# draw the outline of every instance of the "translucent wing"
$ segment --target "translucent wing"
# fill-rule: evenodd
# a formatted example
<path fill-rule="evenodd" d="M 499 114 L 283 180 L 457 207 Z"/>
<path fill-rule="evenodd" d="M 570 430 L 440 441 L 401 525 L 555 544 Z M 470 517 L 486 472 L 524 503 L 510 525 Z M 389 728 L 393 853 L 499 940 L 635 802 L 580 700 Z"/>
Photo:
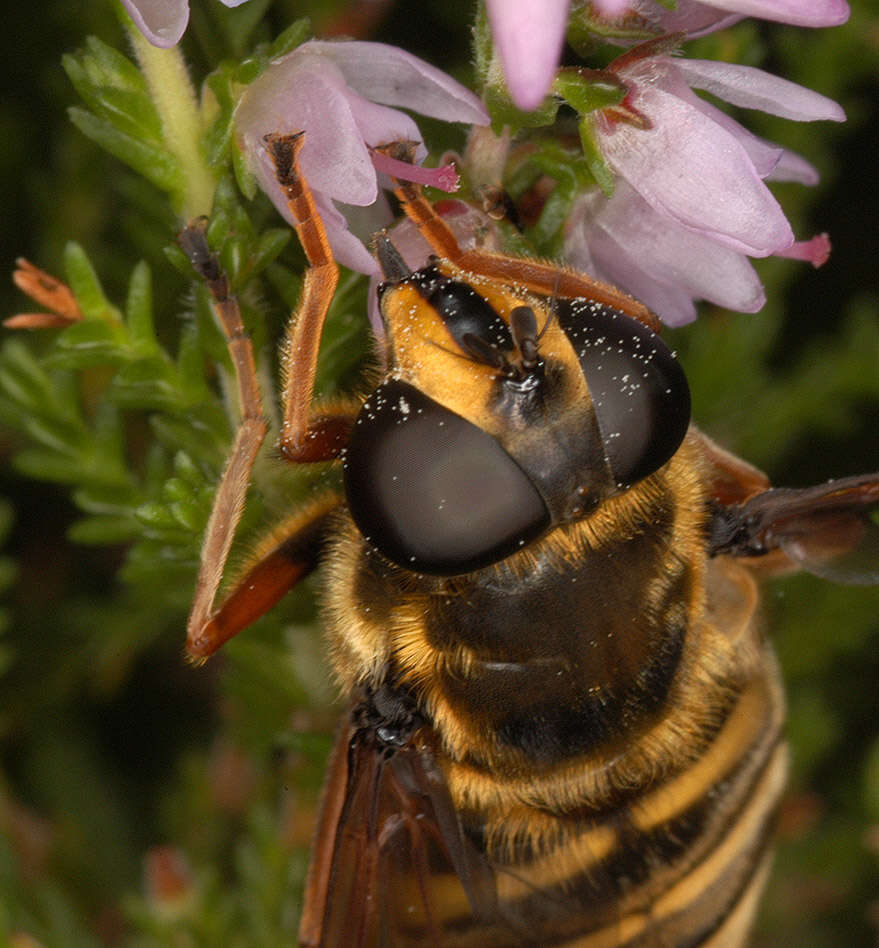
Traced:
<path fill-rule="evenodd" d="M 803 568 L 821 577 L 848 584 L 879 584 L 879 473 L 835 480 L 810 489 L 769 489 L 738 505 L 716 508 L 709 548 L 712 555 L 761 556 L 777 549 Z"/>
<path fill-rule="evenodd" d="M 447 944 L 447 934 L 457 927 L 470 928 L 474 919 L 490 921 L 496 914 L 495 878 L 487 863 L 464 834 L 431 747 L 431 730 L 423 725 L 403 728 L 376 720 L 373 706 L 355 706 L 338 737 L 328 777 L 305 897 L 305 906 L 300 929 L 300 945 L 332 948 Z"/>

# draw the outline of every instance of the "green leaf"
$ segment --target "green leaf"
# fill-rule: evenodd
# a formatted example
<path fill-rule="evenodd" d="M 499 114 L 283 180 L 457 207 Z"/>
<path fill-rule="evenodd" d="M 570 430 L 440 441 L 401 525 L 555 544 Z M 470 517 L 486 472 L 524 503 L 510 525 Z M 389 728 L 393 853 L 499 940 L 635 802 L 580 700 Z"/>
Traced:
<path fill-rule="evenodd" d="M 311 23 L 309 17 L 302 17 L 294 22 L 277 36 L 275 40 L 269 45 L 265 53 L 266 59 L 270 62 L 289 53 L 312 37 Z"/>
<path fill-rule="evenodd" d="M 123 132 L 112 123 L 78 107 L 72 107 L 68 109 L 69 118 L 83 133 L 165 192 L 179 192 L 183 187 L 183 175 L 179 161 L 161 146 L 151 144 Z"/>
<path fill-rule="evenodd" d="M 557 184 L 544 206 L 537 224 L 527 232 L 526 236 L 531 240 L 538 253 L 554 256 L 561 251 L 560 243 L 563 226 L 569 214 L 574 200 L 581 194 L 595 187 L 595 180 L 585 157 L 554 139 L 540 138 L 520 166 L 516 168 L 508 183 L 508 189 L 512 197 L 517 198 L 541 175 L 547 175 L 556 180 Z"/>
<path fill-rule="evenodd" d="M 178 451 L 174 457 L 174 470 L 177 479 L 191 488 L 192 485 L 203 486 L 204 482 L 204 471 L 194 462 L 190 456 L 183 451 Z"/>
<path fill-rule="evenodd" d="M 179 525 L 169 510 L 166 504 L 155 501 L 151 501 L 137 507 L 133 512 L 135 517 L 146 526 L 154 530 L 165 531 L 178 529 Z"/>
<path fill-rule="evenodd" d="M 7 339 L 3 347 L 0 362 L 0 387 L 15 404 L 17 408 L 27 414 L 42 413 L 44 406 L 53 400 L 52 384 L 47 373 L 37 361 L 29 349 L 20 338 Z"/>
<path fill-rule="evenodd" d="M 85 251 L 78 243 L 71 241 L 66 244 L 64 250 L 64 266 L 70 287 L 86 319 L 99 319 L 114 323 L 121 323 L 121 318 L 117 309 L 110 304 L 104 293 L 99 279 Z"/>
<path fill-rule="evenodd" d="M 150 270 L 147 264 L 142 261 L 135 266 L 131 276 L 125 310 L 126 316 L 126 326 L 131 336 L 131 342 L 139 354 L 150 354 L 156 352 L 158 348 L 153 319 L 153 302 Z"/>
<path fill-rule="evenodd" d="M 175 521 L 182 526 L 197 535 L 204 530 L 206 522 L 203 508 L 192 497 L 181 501 L 170 504 L 169 509 Z"/>
<path fill-rule="evenodd" d="M 234 142 L 231 150 L 233 171 L 237 186 L 246 199 L 253 201 L 259 190 L 256 177 L 250 169 L 244 154 Z"/>
<path fill-rule="evenodd" d="M 131 509 L 143 501 L 140 493 L 134 486 L 128 472 L 122 471 L 118 483 L 93 485 L 77 489 L 73 495 L 78 508 L 86 513 L 98 515 L 112 514 L 117 515 L 122 513 L 130 515 Z"/>
<path fill-rule="evenodd" d="M 89 475 L 79 466 L 71 462 L 69 458 L 62 457 L 55 451 L 36 449 L 25 449 L 16 454 L 13 459 L 13 466 L 22 474 L 35 480 L 55 482 L 65 484 L 77 484 Z"/>
<path fill-rule="evenodd" d="M 113 86 L 133 92 L 147 93 L 145 82 L 142 75 L 134 63 L 115 49 L 93 36 L 89 36 L 86 41 L 87 54 L 83 58 L 91 80 L 97 86 Z"/>
<path fill-rule="evenodd" d="M 62 64 L 76 90 L 95 115 L 109 121 L 124 133 L 159 143 L 162 137 L 161 121 L 149 94 L 145 80 L 136 66 L 124 56 L 95 38 L 89 37 L 86 50 L 63 57 Z"/>
<path fill-rule="evenodd" d="M 191 262 L 177 242 L 165 245 L 162 249 L 162 253 L 177 271 L 190 280 L 193 278 L 193 270 Z"/>
<path fill-rule="evenodd" d="M 111 388 L 111 396 L 119 406 L 131 408 L 146 408 L 172 412 L 185 410 L 188 406 L 167 361 L 161 354 L 124 364 L 114 378 Z"/>
<path fill-rule="evenodd" d="M 203 140 L 204 151 L 209 166 L 215 170 L 224 170 L 227 163 L 234 139 L 234 113 L 230 110 L 219 117 L 205 133 Z"/>
<path fill-rule="evenodd" d="M 187 323 L 182 328 L 177 364 L 178 376 L 185 401 L 190 404 L 202 404 L 216 397 L 207 384 L 204 373 L 205 369 L 205 361 L 197 326 L 192 323 Z"/>
<path fill-rule="evenodd" d="M 529 128 L 551 126 L 555 121 L 560 103 L 554 96 L 547 96 L 537 109 L 530 111 L 524 111 L 517 108 L 513 102 L 505 86 L 500 82 L 487 85 L 482 98 L 491 117 L 491 125 L 496 134 L 500 134 L 506 125 L 514 132 Z"/>
<path fill-rule="evenodd" d="M 557 257 L 562 251 L 562 233 L 565 222 L 569 216 L 572 204 L 577 195 L 576 184 L 572 179 L 558 181 L 557 185 L 545 202 L 537 222 L 529 234 L 539 252 L 544 256 Z"/>
<path fill-rule="evenodd" d="M 627 93 L 627 86 L 610 72 L 575 68 L 566 68 L 559 71 L 553 83 L 553 91 L 560 96 L 582 117 L 593 111 L 621 104 Z"/>
<path fill-rule="evenodd" d="M 584 157 L 592 176 L 606 197 L 611 197 L 615 187 L 615 181 L 613 173 L 607 164 L 602 153 L 595 136 L 593 123 L 588 117 L 584 117 L 578 124 L 578 130 Z"/>
<path fill-rule="evenodd" d="M 173 452 L 183 450 L 191 457 L 200 461 L 216 472 L 220 470 L 231 443 L 231 433 L 226 415 L 218 413 L 218 425 L 206 424 L 202 419 L 192 416 L 178 418 L 170 415 L 153 415 L 150 419 L 150 424 L 157 438 L 166 449 Z"/>
<path fill-rule="evenodd" d="M 87 449 L 88 437 L 86 429 L 77 420 L 73 421 L 55 416 L 42 416 L 35 413 L 23 418 L 21 427 L 32 440 L 62 456 L 74 457 Z"/>
<path fill-rule="evenodd" d="M 90 365 L 112 364 L 123 362 L 128 358 L 129 353 L 124 331 L 121 327 L 116 327 L 106 322 L 92 319 L 71 325 L 58 335 L 56 342 L 58 350 L 51 358 L 50 364 L 72 368 L 83 368 Z"/>
<path fill-rule="evenodd" d="M 122 514 L 118 515 L 105 515 L 81 518 L 73 523 L 67 530 L 67 537 L 71 542 L 91 546 L 119 545 L 131 542 L 137 539 L 141 532 L 141 527 L 132 515 Z"/>
<path fill-rule="evenodd" d="M 256 247 L 250 261 L 250 275 L 256 275 L 260 273 L 277 258 L 293 237 L 293 231 L 289 228 L 272 228 L 266 230 L 259 236 Z"/>

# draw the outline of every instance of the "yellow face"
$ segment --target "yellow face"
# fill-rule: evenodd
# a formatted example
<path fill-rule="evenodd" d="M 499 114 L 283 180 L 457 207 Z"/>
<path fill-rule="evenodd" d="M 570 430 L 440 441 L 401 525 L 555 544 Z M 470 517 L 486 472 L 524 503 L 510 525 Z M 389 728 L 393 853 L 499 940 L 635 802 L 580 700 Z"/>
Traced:
<path fill-rule="evenodd" d="M 379 291 L 387 339 L 387 374 L 359 412 L 345 455 L 346 492 L 352 516 L 365 537 L 390 560 L 412 571 L 454 576 L 502 560 L 557 526 L 576 523 L 609 499 L 659 470 L 678 449 L 689 424 L 689 391 L 673 354 L 649 328 L 617 309 L 587 299 L 541 298 L 519 286 L 467 272 L 443 260 L 412 273 L 400 266 Z"/>
<path fill-rule="evenodd" d="M 471 421 L 480 428 L 503 441 L 510 422 L 492 410 L 498 378 L 498 367 L 480 361 L 464 348 L 436 309 L 413 284 L 404 282 L 390 287 L 382 297 L 382 311 L 388 338 L 392 375 L 410 383 L 435 401 Z M 564 389 L 554 394 L 555 401 L 579 405 L 585 411 L 591 403 L 589 392 L 570 342 L 552 315 L 550 304 L 525 290 L 459 270 L 448 262 L 437 262 L 436 268 L 443 276 L 471 287 L 506 326 L 510 326 L 512 311 L 524 305 L 532 309 L 538 326 L 540 354 L 543 360 L 564 368 Z M 515 361 L 521 354 L 513 352 L 510 357 Z"/>

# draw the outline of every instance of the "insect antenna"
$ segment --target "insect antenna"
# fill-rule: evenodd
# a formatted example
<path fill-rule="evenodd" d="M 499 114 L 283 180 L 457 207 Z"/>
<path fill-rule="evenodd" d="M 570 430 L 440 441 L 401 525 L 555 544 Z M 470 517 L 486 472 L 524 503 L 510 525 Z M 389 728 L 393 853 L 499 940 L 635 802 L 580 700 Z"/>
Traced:
<path fill-rule="evenodd" d="M 392 242 L 386 231 L 382 230 L 374 235 L 372 242 L 373 252 L 377 259 L 385 280 L 394 283 L 400 282 L 410 276 L 412 272 L 397 248 Z"/>
<path fill-rule="evenodd" d="M 510 314 L 510 327 L 514 343 L 521 356 L 522 367 L 527 370 L 533 370 L 538 365 L 538 345 L 540 336 L 542 332 L 538 335 L 536 315 L 531 307 L 522 305 L 514 308 Z"/>

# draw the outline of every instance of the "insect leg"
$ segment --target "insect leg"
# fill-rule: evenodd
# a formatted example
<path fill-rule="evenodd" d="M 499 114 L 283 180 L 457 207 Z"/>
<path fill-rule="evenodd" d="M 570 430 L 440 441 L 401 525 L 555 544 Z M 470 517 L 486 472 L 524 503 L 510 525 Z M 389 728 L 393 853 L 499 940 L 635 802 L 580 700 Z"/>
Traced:
<path fill-rule="evenodd" d="M 203 219 L 189 224 L 180 235 L 179 242 L 197 271 L 206 282 L 218 322 L 225 335 L 235 371 L 241 410 L 241 419 L 230 456 L 218 486 L 202 547 L 194 600 L 187 626 L 187 651 L 204 658 L 215 650 L 202 644 L 203 632 L 208 623 L 234 535 L 242 513 L 251 471 L 268 426 L 263 414 L 252 344 L 244 329 L 237 299 L 230 293 L 227 278 L 220 268 L 216 255 L 210 251 L 205 234 L 207 222 Z"/>
<path fill-rule="evenodd" d="M 338 267 L 333 257 L 324 226 L 314 202 L 314 198 L 299 168 L 298 155 L 304 141 L 304 132 L 291 135 L 274 134 L 265 136 L 265 143 L 276 168 L 276 176 L 286 196 L 298 235 L 309 264 L 296 314 L 290 321 L 284 345 L 282 398 L 283 402 L 283 420 L 279 447 L 284 457 L 294 462 L 324 460 L 337 456 L 346 440 L 351 421 L 346 415 L 327 414 L 309 418 L 315 379 L 319 346 L 325 318 L 338 283 Z"/>
<path fill-rule="evenodd" d="M 522 286 L 540 295 L 567 298 L 586 298 L 619 310 L 644 323 L 655 331 L 659 328 L 658 319 L 646 306 L 615 287 L 593 279 L 571 269 L 535 259 L 508 256 L 478 249 L 463 250 L 448 225 L 424 197 L 420 185 L 413 182 L 395 180 L 395 192 L 406 214 L 438 255 L 448 260 L 461 269 L 506 283 Z M 406 143 L 395 143 L 380 149 L 399 160 L 412 160 L 411 145 L 407 151 Z"/>
<path fill-rule="evenodd" d="M 201 625 L 190 630 L 186 648 L 190 655 L 198 659 L 206 658 L 219 649 L 224 643 L 270 610 L 287 592 L 316 567 L 326 531 L 327 519 L 342 499 L 335 493 L 327 493 L 304 508 L 276 528 L 258 544 L 250 562 L 223 600 Z"/>

